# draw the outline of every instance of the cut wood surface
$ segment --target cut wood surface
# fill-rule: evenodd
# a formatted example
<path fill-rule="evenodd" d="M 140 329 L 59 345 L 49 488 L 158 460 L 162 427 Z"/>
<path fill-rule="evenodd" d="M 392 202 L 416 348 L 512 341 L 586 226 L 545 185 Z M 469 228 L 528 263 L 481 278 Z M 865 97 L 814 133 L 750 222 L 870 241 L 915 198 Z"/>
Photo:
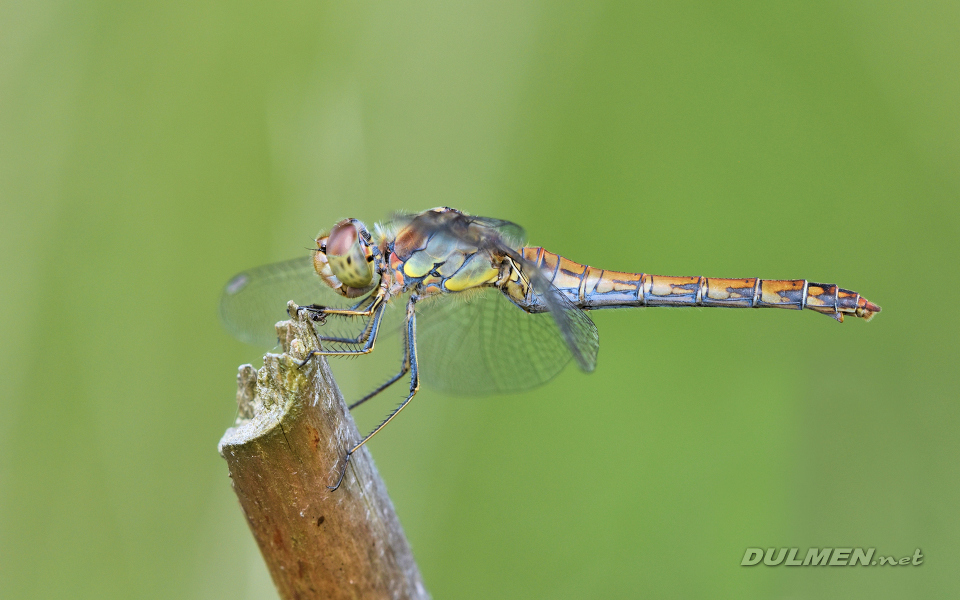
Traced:
<path fill-rule="evenodd" d="M 337 480 L 347 449 L 361 438 L 324 358 L 315 358 L 302 368 L 297 366 L 310 349 L 319 347 L 312 322 L 291 310 L 291 320 L 276 325 L 284 354 L 267 354 L 259 372 L 249 365 L 241 366 L 238 378 L 238 425 L 227 430 L 220 442 L 218 451 L 226 460 L 238 500 L 282 599 L 299 600 L 318 598 L 429 598 L 411 551 L 385 487 L 365 446 L 352 455 L 341 487 L 334 492 L 327 488 Z"/>

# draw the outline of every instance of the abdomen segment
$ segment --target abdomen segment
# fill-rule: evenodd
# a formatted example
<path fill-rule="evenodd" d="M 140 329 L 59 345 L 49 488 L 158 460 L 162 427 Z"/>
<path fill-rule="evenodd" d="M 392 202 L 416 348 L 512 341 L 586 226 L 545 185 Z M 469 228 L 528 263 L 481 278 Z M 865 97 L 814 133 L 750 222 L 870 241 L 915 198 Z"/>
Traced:
<path fill-rule="evenodd" d="M 830 316 L 841 322 L 845 314 L 868 320 L 882 309 L 855 292 L 841 288 L 834 284 L 815 283 L 804 280 L 766 280 L 755 278 L 729 279 L 725 278 L 661 276 L 642 273 L 628 273 L 604 270 L 580 264 L 537 247 L 524 247 L 523 252 L 524 259 L 536 264 L 552 283 L 579 307 L 586 310 L 595 309 L 652 306 L 701 306 L 705 307 L 810 309 Z"/>

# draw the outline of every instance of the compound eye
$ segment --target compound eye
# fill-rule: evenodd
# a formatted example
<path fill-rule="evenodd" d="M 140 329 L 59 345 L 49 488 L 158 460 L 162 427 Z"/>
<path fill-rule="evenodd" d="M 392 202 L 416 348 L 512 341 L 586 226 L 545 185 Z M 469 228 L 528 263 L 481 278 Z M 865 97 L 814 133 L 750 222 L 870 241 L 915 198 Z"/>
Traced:
<path fill-rule="evenodd" d="M 348 254 L 355 246 L 359 240 L 357 228 L 349 221 L 345 221 L 335 226 L 329 235 L 326 245 L 326 254 L 334 256 L 342 256 Z"/>
<path fill-rule="evenodd" d="M 371 250 L 359 236 L 360 230 L 352 220 L 346 220 L 337 224 L 330 233 L 326 245 L 326 255 L 330 268 L 339 281 L 348 287 L 360 289 L 366 288 L 371 285 L 374 275 L 374 270 L 368 259 Z"/>
<path fill-rule="evenodd" d="M 324 235 L 316 239 L 316 243 L 318 247 L 319 252 L 326 254 L 328 245 L 329 235 Z"/>

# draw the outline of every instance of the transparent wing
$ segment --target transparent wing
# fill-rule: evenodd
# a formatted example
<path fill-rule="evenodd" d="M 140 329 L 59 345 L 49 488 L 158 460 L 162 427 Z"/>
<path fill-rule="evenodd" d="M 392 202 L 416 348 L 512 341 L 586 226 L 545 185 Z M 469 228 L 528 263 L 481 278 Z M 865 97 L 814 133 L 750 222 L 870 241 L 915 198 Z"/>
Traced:
<path fill-rule="evenodd" d="M 523 391 L 542 385 L 558 374 L 570 360 L 573 355 L 556 319 L 548 312 L 530 314 L 517 307 L 495 288 L 489 288 L 470 294 L 436 297 L 423 300 L 417 307 L 417 351 L 420 374 L 425 384 L 440 391 L 456 395 L 480 395 Z"/>
<path fill-rule="evenodd" d="M 591 372 L 595 369 L 599 345 L 599 336 L 596 326 L 586 313 L 577 307 L 545 277 L 535 264 L 517 255 L 513 255 L 514 260 L 519 262 L 523 275 L 529 279 L 537 298 L 553 318 L 568 348 L 582 371 Z"/>
<path fill-rule="evenodd" d="M 517 250 L 524 235 L 522 227 L 507 221 L 486 217 L 477 217 L 450 210 L 431 210 L 416 215 L 404 214 L 395 215 L 393 223 L 403 228 L 417 231 L 414 239 L 428 238 L 434 235 L 452 236 L 467 246 L 490 252 L 494 256 L 510 256 L 533 288 L 535 309 L 546 312 L 551 316 L 562 339 L 582 370 L 589 372 L 595 369 L 598 346 L 598 334 L 595 326 L 588 316 L 578 308 L 544 276 L 536 265 L 524 259 Z"/>
<path fill-rule="evenodd" d="M 517 247 L 522 246 L 526 240 L 526 232 L 523 227 L 515 223 L 509 221 L 487 217 L 476 217 L 472 216 L 468 218 L 475 222 L 491 228 L 495 230 L 511 245 Z"/>
<path fill-rule="evenodd" d="M 428 211 L 423 213 L 408 213 L 400 212 L 394 213 L 388 221 L 392 225 L 398 228 L 409 226 L 416 221 L 415 226 L 427 236 L 439 230 L 455 235 L 465 233 L 469 225 L 473 224 L 480 225 L 499 234 L 507 244 L 513 247 L 522 246 L 526 238 L 526 233 L 523 227 L 510 221 L 489 217 L 476 216 L 459 213 L 432 213 Z"/>
<path fill-rule="evenodd" d="M 262 266 L 239 273 L 225 285 L 220 302 L 220 315 L 225 328 L 234 336 L 244 342 L 265 347 L 274 347 L 277 341 L 274 323 L 288 318 L 286 311 L 287 302 L 292 300 L 301 305 L 319 304 L 326 306 L 344 306 L 351 302 L 324 284 L 313 268 L 311 256 Z"/>

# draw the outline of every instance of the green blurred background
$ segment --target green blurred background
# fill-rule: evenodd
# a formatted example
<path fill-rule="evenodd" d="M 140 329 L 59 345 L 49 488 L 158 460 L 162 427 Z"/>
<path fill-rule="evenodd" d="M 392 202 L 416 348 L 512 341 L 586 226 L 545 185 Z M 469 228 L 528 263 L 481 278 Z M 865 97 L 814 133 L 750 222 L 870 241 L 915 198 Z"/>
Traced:
<path fill-rule="evenodd" d="M 427 390 L 370 446 L 435 598 L 601 598 L 630 596 L 740 598 L 857 598 L 956 597 L 960 592 L 960 416 L 956 312 L 960 171 L 960 13 L 955 2 L 700 5 L 696 3 L 332 2 L 36 2 L 0 3 L 0 193 L 2 416 L 0 420 L 0 595 L 4 598 L 274 598 L 274 590 L 234 498 L 216 442 L 234 419 L 235 367 L 262 354 L 228 337 L 216 317 L 221 286 L 237 270 L 302 254 L 316 233 L 346 215 L 372 222 L 395 210 L 448 205 L 525 224 L 532 242 L 603 268 L 683 275 L 807 278 L 853 288 L 884 307 L 876 321 L 839 324 L 809 311 L 636 310 L 595 313 L 602 340 L 598 371 L 588 377 L 571 368 L 535 393 L 482 399 L 449 398 Z M 741 568 L 744 549 L 750 547 L 874 547 L 883 555 L 925 554 L 922 567 Z M 353 360 L 340 376 L 345 390 L 366 388 L 367 363 Z M 361 426 L 377 421 L 402 390 L 358 413 Z"/>

